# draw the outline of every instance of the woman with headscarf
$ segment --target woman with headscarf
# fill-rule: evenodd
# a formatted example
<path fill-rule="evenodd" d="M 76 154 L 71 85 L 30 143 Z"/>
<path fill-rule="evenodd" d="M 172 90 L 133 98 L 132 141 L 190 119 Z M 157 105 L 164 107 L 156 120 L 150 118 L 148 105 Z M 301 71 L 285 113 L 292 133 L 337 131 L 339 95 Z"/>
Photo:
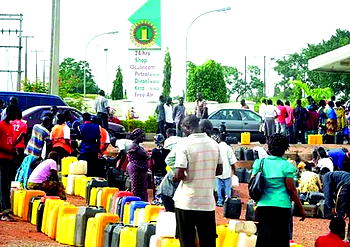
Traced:
<path fill-rule="evenodd" d="M 142 143 L 144 141 L 145 137 L 144 131 L 138 128 L 130 133 L 129 137 L 133 142 L 128 151 L 127 150 L 127 154 L 129 162 L 128 169 L 128 173 L 130 177 L 131 183 L 131 190 L 134 195 L 140 197 L 144 201 L 148 201 L 147 187 L 148 187 L 147 175 L 148 167 L 148 161 L 149 157 L 145 149 L 138 144 Z"/>

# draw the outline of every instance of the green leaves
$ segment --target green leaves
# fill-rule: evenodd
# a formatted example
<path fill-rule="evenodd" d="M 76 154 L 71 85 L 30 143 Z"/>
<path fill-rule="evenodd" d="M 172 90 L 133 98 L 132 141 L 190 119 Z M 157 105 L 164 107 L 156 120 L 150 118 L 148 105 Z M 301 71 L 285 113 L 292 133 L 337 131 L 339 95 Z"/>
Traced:
<path fill-rule="evenodd" d="M 171 73 L 172 69 L 171 60 L 170 54 L 168 48 L 165 54 L 164 63 L 164 67 L 163 71 L 164 77 L 162 87 L 163 85 L 163 90 L 162 95 L 166 96 L 167 98 L 170 94 L 171 86 Z"/>
<path fill-rule="evenodd" d="M 227 92 L 226 83 L 225 83 L 223 66 L 213 60 L 210 60 L 200 66 L 197 66 L 189 61 L 188 66 L 189 71 L 188 73 L 187 90 L 187 101 L 192 102 L 196 100 L 196 96 L 198 92 L 202 92 L 204 99 L 212 101 L 216 101 L 220 103 L 224 103 L 228 101 Z"/>
<path fill-rule="evenodd" d="M 336 95 L 342 94 L 346 96 L 350 94 L 350 74 L 340 73 L 334 73 L 311 71 L 308 70 L 308 60 L 348 44 L 350 44 L 350 32 L 346 30 L 337 29 L 335 34 L 328 40 L 324 40 L 317 44 L 308 44 L 306 48 L 302 49 L 299 53 L 295 53 L 284 57 L 276 61 L 277 66 L 273 69 L 283 78 L 277 85 L 282 93 L 284 93 L 283 97 L 287 97 L 291 87 L 290 80 L 294 80 L 299 79 L 307 83 L 312 88 L 330 88 Z"/>
<path fill-rule="evenodd" d="M 98 93 L 99 89 L 93 79 L 89 65 L 86 61 L 81 61 L 77 62 L 74 58 L 65 58 L 63 62 L 60 64 L 59 73 L 59 95 L 62 97 L 66 97 L 70 93 L 83 93 L 84 83 L 84 66 L 86 66 L 86 72 L 85 70 L 86 78 L 86 93 Z"/>
<path fill-rule="evenodd" d="M 122 72 L 120 66 L 118 66 L 116 77 L 116 78 L 113 82 L 113 87 L 111 97 L 113 100 L 117 100 L 122 99 L 124 98 L 123 85 L 123 77 Z"/>

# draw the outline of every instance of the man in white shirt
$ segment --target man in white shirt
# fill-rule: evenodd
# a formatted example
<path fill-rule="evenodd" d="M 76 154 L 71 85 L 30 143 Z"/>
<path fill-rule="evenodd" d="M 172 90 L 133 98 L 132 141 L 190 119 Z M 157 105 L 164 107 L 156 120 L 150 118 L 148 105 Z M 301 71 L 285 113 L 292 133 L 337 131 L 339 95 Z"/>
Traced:
<path fill-rule="evenodd" d="M 235 165 L 234 165 L 237 161 L 237 160 L 231 146 L 229 146 L 226 142 L 226 136 L 225 134 L 221 134 L 218 136 L 213 137 L 213 139 L 217 141 L 219 144 L 219 149 L 223 164 L 223 171 L 221 175 L 217 176 L 216 177 L 216 187 L 218 198 L 217 204 L 215 204 L 219 207 L 222 207 L 224 202 L 225 197 L 231 198 L 231 182 L 232 172 L 235 173 Z M 224 198 L 223 195 L 223 191 L 224 193 Z"/>
<path fill-rule="evenodd" d="M 164 103 L 165 119 L 165 132 L 170 128 L 174 128 L 173 112 L 172 99 L 171 97 L 168 97 L 166 103 L 165 105 Z"/>
<path fill-rule="evenodd" d="M 95 110 L 97 114 L 98 117 L 101 118 L 102 122 L 102 127 L 107 130 L 108 130 L 108 118 L 109 110 L 108 101 L 105 97 L 105 92 L 102 90 L 100 90 L 99 95 L 97 98 L 95 105 Z"/>
<path fill-rule="evenodd" d="M 262 99 L 262 102 L 259 108 L 259 114 L 262 118 L 264 121 L 264 117 L 266 105 L 267 102 L 266 99 Z"/>
<path fill-rule="evenodd" d="M 203 247 L 210 247 L 215 246 L 216 238 L 215 207 L 215 200 L 213 194 L 215 183 L 215 176 L 220 174 L 217 174 L 217 170 L 222 162 L 220 154 L 219 145 L 205 133 L 200 133 L 199 124 L 199 119 L 193 115 L 185 117 L 182 124 L 182 128 L 186 137 L 181 140 L 176 146 L 175 179 L 180 182 L 174 196 L 176 220 L 177 224 L 180 243 L 182 247 L 191 247 L 195 246 L 196 232 L 197 230 L 200 246 Z"/>

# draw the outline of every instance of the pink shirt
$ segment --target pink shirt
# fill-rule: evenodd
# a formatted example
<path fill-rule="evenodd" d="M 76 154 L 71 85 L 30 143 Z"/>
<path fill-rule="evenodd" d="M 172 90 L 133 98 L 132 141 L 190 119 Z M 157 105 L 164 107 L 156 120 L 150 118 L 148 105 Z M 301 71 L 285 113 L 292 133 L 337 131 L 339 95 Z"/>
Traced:
<path fill-rule="evenodd" d="M 279 111 L 279 113 L 277 117 L 277 122 L 280 123 L 285 124 L 286 114 L 287 112 L 285 106 L 279 105 L 278 104 L 277 108 Z"/>
<path fill-rule="evenodd" d="M 54 160 L 50 159 L 46 159 L 37 166 L 33 171 L 30 176 L 28 180 L 28 182 L 37 183 L 41 183 L 47 180 L 51 173 L 51 170 L 56 170 L 57 172 L 57 164 Z"/>
<path fill-rule="evenodd" d="M 288 115 L 285 120 L 286 126 L 289 127 L 293 125 L 293 121 L 294 117 L 293 114 L 293 110 L 290 106 L 286 105 L 285 108 Z"/>

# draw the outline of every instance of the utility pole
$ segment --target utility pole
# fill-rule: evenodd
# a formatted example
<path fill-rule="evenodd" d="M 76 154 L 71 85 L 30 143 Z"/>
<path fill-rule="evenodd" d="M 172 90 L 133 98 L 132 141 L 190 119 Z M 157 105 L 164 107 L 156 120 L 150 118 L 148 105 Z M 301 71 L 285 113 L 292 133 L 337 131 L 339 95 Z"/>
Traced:
<path fill-rule="evenodd" d="M 47 60 L 41 60 L 43 63 L 43 83 L 47 82 L 46 81 L 45 76 L 46 78 L 46 73 L 45 75 L 46 69 L 46 61 L 49 61 Z"/>
<path fill-rule="evenodd" d="M 264 56 L 263 59 L 263 71 L 264 69 L 263 74 L 263 78 L 264 86 L 263 93 L 265 96 L 266 92 L 266 56 Z"/>
<path fill-rule="evenodd" d="M 28 46 L 27 39 L 30 38 L 34 38 L 34 36 L 23 36 L 21 37 L 25 39 L 25 72 L 24 70 L 25 74 L 24 79 L 26 82 L 28 79 L 28 68 L 27 70 L 28 66 L 27 68 L 28 64 L 28 53 L 27 55 Z"/>
<path fill-rule="evenodd" d="M 59 47 L 60 41 L 59 43 L 60 37 L 60 0 L 52 0 L 52 15 L 51 36 L 51 42 L 50 63 L 50 72 L 49 89 L 49 93 L 54 95 L 58 95 L 59 91 L 58 83 L 59 61 Z"/>
<path fill-rule="evenodd" d="M 35 57 L 36 55 L 36 65 L 35 66 L 36 75 L 35 79 L 36 77 L 36 82 L 38 82 L 38 52 L 42 52 L 43 51 L 35 50 L 31 52 L 35 52 L 36 53 Z"/>
<path fill-rule="evenodd" d="M 247 82 L 247 56 L 244 56 L 244 75 L 245 85 Z"/>
<path fill-rule="evenodd" d="M 105 73 L 106 89 L 107 93 L 106 91 L 107 95 L 109 91 L 108 80 L 108 70 L 107 68 L 108 62 L 107 58 L 108 60 L 108 48 L 106 48 L 104 49 L 105 53 Z"/>

